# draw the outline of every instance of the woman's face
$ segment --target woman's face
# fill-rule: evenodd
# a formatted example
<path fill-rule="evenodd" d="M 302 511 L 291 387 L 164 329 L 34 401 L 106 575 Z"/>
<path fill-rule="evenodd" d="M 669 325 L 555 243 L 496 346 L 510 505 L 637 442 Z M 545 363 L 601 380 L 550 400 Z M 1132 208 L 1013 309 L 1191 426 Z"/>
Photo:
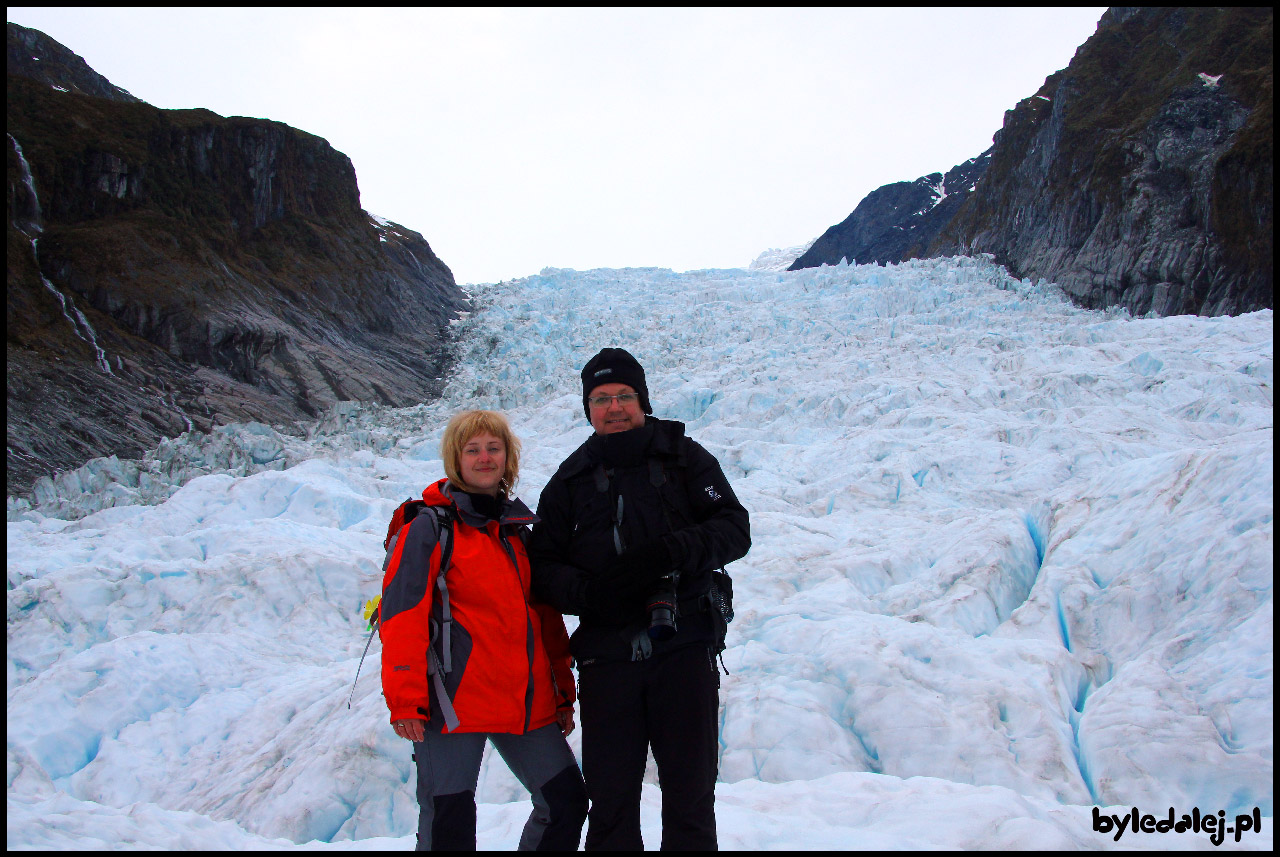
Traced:
<path fill-rule="evenodd" d="M 496 496 L 505 471 L 506 455 L 506 447 L 502 440 L 488 433 L 482 433 L 471 438 L 463 445 L 459 463 L 459 472 L 463 480 L 472 491 Z"/>

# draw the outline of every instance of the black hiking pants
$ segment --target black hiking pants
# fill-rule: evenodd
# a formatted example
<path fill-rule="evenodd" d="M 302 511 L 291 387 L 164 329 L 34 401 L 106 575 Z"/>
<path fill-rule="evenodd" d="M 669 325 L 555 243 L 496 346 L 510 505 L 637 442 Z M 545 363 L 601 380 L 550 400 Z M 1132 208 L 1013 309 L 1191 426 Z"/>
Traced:
<path fill-rule="evenodd" d="M 643 850 L 640 823 L 641 789 L 650 746 L 657 766 L 662 794 L 662 850 L 717 850 L 714 793 L 718 764 L 719 672 L 706 646 L 694 645 L 639 661 L 592 664 L 579 667 L 579 697 L 582 725 L 582 769 L 591 801 L 585 850 Z"/>

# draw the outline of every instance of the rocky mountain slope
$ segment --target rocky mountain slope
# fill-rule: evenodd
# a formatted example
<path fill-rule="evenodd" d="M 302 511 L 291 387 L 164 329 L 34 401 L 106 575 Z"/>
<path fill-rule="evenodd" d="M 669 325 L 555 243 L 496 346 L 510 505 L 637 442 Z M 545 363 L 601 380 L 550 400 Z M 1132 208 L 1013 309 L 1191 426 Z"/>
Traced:
<path fill-rule="evenodd" d="M 9 24 L 7 93 L 8 247 L 7 360 L 8 492 L 23 492 L 38 477 L 108 454 L 128 457 L 191 428 L 206 431 L 220 423 L 251 420 L 282 425 L 316 416 L 336 401 L 359 400 L 403 407 L 439 394 L 447 368 L 449 321 L 469 304 L 448 270 L 420 234 L 362 211 L 354 167 L 322 139 L 269 120 L 219 116 L 207 110 L 161 110 L 141 102 L 94 72 L 78 57 L 42 33 Z"/>
<path fill-rule="evenodd" d="M 935 173 L 920 177 L 913 182 L 899 182 L 886 185 L 869 194 L 846 220 L 827 230 L 788 270 L 795 270 L 827 264 L 838 264 L 843 257 L 849 264 L 895 261 L 921 257 L 939 232 L 952 218 L 982 177 L 990 161 L 989 151 L 954 167 L 945 174 Z"/>
<path fill-rule="evenodd" d="M 1069 67 L 1049 77 L 1038 91 L 1007 112 L 1002 130 L 996 133 L 985 175 L 927 246 L 885 247 L 876 261 L 989 252 L 1016 276 L 1056 281 L 1081 305 L 1093 308 L 1123 305 L 1135 313 L 1231 315 L 1273 306 L 1272 8 L 1113 8 L 1104 14 L 1094 35 L 1078 50 Z M 804 264 L 818 264 L 841 255 L 871 262 L 851 240 Z M 878 219 L 893 220 L 886 210 Z"/>

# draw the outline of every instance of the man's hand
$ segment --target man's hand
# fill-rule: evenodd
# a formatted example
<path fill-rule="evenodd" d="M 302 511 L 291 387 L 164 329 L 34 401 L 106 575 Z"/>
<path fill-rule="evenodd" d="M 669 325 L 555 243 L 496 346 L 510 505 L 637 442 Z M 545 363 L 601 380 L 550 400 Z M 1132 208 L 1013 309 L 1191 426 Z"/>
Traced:
<path fill-rule="evenodd" d="M 565 707 L 557 709 L 556 718 L 564 736 L 567 736 L 573 732 L 575 728 L 573 707 Z"/>
<path fill-rule="evenodd" d="M 597 614 L 615 621 L 628 621 L 643 609 L 642 601 L 651 594 L 659 579 L 671 573 L 674 568 L 673 556 L 662 538 L 656 538 L 624 553 L 586 582 L 584 593 L 588 607 Z"/>
<path fill-rule="evenodd" d="M 420 742 L 424 740 L 425 736 L 425 727 L 426 721 L 422 719 L 403 719 L 392 722 L 393 729 L 398 736 L 414 742 Z"/>

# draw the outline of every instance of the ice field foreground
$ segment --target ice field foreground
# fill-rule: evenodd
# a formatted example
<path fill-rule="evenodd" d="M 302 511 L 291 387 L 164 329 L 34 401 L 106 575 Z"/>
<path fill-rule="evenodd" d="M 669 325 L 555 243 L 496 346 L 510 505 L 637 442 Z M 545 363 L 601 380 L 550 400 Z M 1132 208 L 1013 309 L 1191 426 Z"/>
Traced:
<path fill-rule="evenodd" d="M 656 416 L 681 420 L 718 458 L 752 517 L 753 550 L 733 565 L 736 613 L 725 661 L 717 816 L 722 849 L 1271 849 L 1273 805 L 1273 315 L 1140 319 L 1073 308 L 1054 287 L 1016 281 L 983 259 L 793 271 L 559 270 L 476 290 L 477 312 L 457 326 L 463 358 L 442 402 L 401 410 L 340 406 L 303 438 L 252 424 L 166 443 L 142 466 L 105 459 L 43 486 L 36 509 L 8 502 L 8 848 L 411 849 L 416 816 L 409 748 L 388 729 L 373 644 L 349 711 L 346 703 L 365 637 L 358 607 L 379 590 L 382 538 L 391 510 L 441 473 L 437 442 L 448 415 L 468 406 L 504 409 L 525 444 L 520 494 L 532 507 L 557 464 L 590 433 L 580 405 L 579 367 L 601 346 L 625 346 L 645 364 Z M 529 803 L 497 758 L 485 761 L 479 792 L 481 849 L 513 849 Z M 1206 833 L 1095 831 L 1098 815 L 1223 815 L 1232 831 L 1218 847 Z M 660 793 L 651 774 L 641 804 L 645 843 L 658 846 Z M 1233 830 L 1257 806 L 1263 832 Z"/>

